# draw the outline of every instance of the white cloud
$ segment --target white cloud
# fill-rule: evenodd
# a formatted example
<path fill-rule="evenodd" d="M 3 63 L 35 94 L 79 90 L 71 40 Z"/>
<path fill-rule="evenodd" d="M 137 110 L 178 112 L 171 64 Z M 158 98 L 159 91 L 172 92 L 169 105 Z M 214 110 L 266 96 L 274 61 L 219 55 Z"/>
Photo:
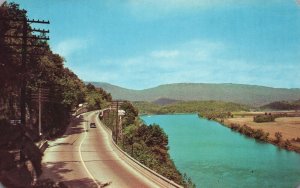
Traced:
<path fill-rule="evenodd" d="M 88 44 L 88 41 L 84 39 L 78 39 L 75 38 L 71 39 L 67 39 L 58 43 L 54 48 L 53 51 L 56 53 L 60 54 L 64 57 L 67 58 L 71 56 L 71 54 L 78 52 L 81 50 L 86 49 Z"/>

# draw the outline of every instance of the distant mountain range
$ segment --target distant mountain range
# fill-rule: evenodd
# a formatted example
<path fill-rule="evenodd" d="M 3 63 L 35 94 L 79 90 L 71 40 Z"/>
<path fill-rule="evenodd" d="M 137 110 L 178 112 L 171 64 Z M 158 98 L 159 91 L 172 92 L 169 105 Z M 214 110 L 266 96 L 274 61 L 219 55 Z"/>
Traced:
<path fill-rule="evenodd" d="M 161 85 L 156 87 L 142 90 L 136 90 L 128 89 L 106 83 L 100 82 L 89 82 L 96 86 L 96 87 L 100 87 L 112 94 L 113 98 L 116 99 L 134 101 L 144 101 L 160 103 L 165 104 L 176 102 L 177 100 L 182 101 L 211 100 L 223 101 L 228 102 L 232 102 L 254 106 L 260 106 L 276 101 L 294 101 L 300 99 L 300 89 L 273 88 L 269 87 L 252 85 L 234 84 L 217 84 L 195 83 L 181 83 Z"/>

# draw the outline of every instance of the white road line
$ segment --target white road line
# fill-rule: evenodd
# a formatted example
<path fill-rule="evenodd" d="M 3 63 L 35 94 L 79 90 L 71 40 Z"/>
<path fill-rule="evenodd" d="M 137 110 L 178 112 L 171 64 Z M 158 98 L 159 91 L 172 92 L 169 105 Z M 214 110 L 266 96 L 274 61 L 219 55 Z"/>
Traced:
<path fill-rule="evenodd" d="M 83 143 L 86 138 L 87 134 L 87 133 L 85 130 L 85 134 L 84 137 L 81 142 L 79 146 L 79 151 L 78 149 L 79 153 L 80 159 L 86 171 L 91 178 L 97 186 L 99 188 L 101 188 L 101 184 L 99 184 L 90 172 L 86 166 L 84 161 L 83 160 L 81 152 L 81 147 Z M 86 131 L 87 130 L 87 126 L 86 125 L 85 129 Z"/>

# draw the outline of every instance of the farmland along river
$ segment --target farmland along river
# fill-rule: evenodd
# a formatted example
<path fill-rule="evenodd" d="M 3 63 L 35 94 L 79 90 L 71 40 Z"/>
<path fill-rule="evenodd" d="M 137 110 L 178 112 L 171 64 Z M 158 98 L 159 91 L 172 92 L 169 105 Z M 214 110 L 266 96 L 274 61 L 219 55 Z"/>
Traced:
<path fill-rule="evenodd" d="M 271 144 L 261 143 L 234 132 L 216 122 L 200 118 L 195 114 L 186 114 L 184 115 L 163 115 L 141 116 L 147 125 L 155 123 L 160 125 L 169 137 L 170 154 L 177 167 L 182 173 L 186 173 L 191 178 L 197 187 L 240 187 L 266 187 L 291 188 L 300 186 L 300 154 L 279 149 Z"/>

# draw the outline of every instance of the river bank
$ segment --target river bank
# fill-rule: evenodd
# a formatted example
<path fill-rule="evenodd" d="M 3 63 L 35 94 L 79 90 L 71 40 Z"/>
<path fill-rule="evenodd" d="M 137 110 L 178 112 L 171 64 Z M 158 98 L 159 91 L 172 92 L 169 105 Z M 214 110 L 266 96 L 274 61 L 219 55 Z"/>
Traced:
<path fill-rule="evenodd" d="M 294 151 L 300 154 L 300 117 L 284 117 L 278 118 L 273 122 L 257 123 L 253 121 L 254 114 L 259 114 L 259 112 L 256 113 L 247 113 L 242 116 L 226 118 L 222 119 L 218 118 L 213 120 L 218 122 L 224 126 L 229 128 L 234 131 L 238 132 L 248 137 L 250 137 L 260 141 L 272 144 L 280 148 L 285 149 L 289 151 Z M 207 118 L 202 116 L 200 117 Z"/>
<path fill-rule="evenodd" d="M 300 154 L 300 117 L 284 117 L 278 118 L 273 122 L 259 123 L 253 122 L 253 117 L 258 114 L 262 114 L 265 112 L 243 112 L 243 114 L 237 113 L 239 115 L 236 117 L 226 118 L 220 119 L 222 118 L 217 118 L 213 119 L 203 116 L 199 115 L 200 117 L 215 121 L 232 130 L 244 135 L 255 139 L 264 142 L 272 144 L 280 148 L 285 149 L 289 151 L 294 151 Z M 162 115 L 180 115 L 189 114 L 191 113 L 166 113 Z M 139 116 L 147 116 L 160 115 L 158 114 L 148 113 L 144 113 Z"/>
<path fill-rule="evenodd" d="M 214 121 L 210 121 L 206 119 L 199 117 L 195 114 L 175 115 L 154 115 L 141 117 L 144 122 L 149 125 L 155 123 L 160 125 L 167 134 L 169 138 L 170 155 L 177 167 L 182 173 L 186 173 L 198 187 L 218 187 L 222 188 L 247 187 L 272 187 L 276 188 L 287 187 L 296 187 L 300 184 L 299 179 L 299 173 L 300 155 L 294 152 L 288 152 L 287 150 L 279 149 L 274 145 L 263 142 L 259 142 L 227 128 Z"/>

